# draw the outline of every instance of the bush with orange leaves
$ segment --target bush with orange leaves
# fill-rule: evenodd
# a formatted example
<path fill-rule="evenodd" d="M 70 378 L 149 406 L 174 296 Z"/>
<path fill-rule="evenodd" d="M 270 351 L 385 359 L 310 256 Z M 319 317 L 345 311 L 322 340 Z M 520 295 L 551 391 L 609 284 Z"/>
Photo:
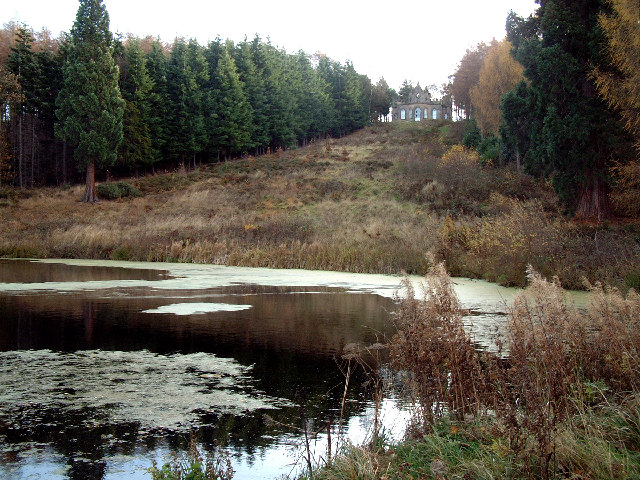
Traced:
<path fill-rule="evenodd" d="M 479 160 L 479 156 L 475 149 L 470 149 L 461 145 L 454 145 L 442 156 L 439 167 L 445 167 L 449 166 L 456 167 L 472 167 L 478 165 Z"/>

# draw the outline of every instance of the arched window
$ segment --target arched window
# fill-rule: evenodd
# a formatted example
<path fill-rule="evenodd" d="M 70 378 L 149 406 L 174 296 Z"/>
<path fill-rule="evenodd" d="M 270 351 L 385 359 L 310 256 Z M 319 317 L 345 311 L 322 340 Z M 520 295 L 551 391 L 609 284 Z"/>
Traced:
<path fill-rule="evenodd" d="M 424 118 L 427 119 L 429 118 L 428 109 L 429 108 L 425 108 L 424 111 Z"/>
<path fill-rule="evenodd" d="M 437 119 L 438 117 L 438 110 L 434 108 L 432 113 L 432 117 L 433 119 Z"/>
<path fill-rule="evenodd" d="M 415 111 L 414 120 L 416 121 L 420 121 L 421 119 L 421 110 L 420 108 L 416 108 Z"/>
<path fill-rule="evenodd" d="M 400 113 L 401 115 L 401 119 L 404 120 L 406 119 L 406 113 L 405 109 L 402 109 Z"/>

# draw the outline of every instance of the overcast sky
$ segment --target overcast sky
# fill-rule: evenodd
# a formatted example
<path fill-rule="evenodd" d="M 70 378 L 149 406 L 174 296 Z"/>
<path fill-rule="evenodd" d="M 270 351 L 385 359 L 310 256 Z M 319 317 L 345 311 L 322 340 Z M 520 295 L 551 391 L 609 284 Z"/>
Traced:
<path fill-rule="evenodd" d="M 319 51 L 340 62 L 352 61 L 357 71 L 369 76 L 374 83 L 383 76 L 392 88 L 398 89 L 404 79 L 426 86 L 443 84 L 455 70 L 466 49 L 480 42 L 504 38 L 506 17 L 511 9 L 522 16 L 532 14 L 536 7 L 535 0 L 491 0 L 483 2 L 476 0 L 401 0 L 397 1 L 323 0 L 313 3 L 291 0 L 258 1 L 254 0 L 177 0 L 104 0 L 111 19 L 111 32 L 158 36 L 169 43 L 177 36 L 197 39 L 203 46 L 218 36 L 236 41 L 253 38 L 256 33 L 289 52 L 303 50 L 308 53 Z M 24 23 L 36 30 L 46 27 L 55 35 L 71 29 L 78 6 L 78 0 L 1 0 L 0 5 L 0 20 L 3 24 L 13 20 Z"/>

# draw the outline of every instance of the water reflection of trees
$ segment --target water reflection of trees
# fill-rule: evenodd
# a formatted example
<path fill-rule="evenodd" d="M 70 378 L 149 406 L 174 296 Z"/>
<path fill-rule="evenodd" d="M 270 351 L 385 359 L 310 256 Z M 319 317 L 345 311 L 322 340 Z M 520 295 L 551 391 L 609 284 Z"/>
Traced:
<path fill-rule="evenodd" d="M 93 266 L 71 265 L 60 263 L 50 263 L 26 260 L 20 260 L 0 259 L 0 283 L 33 283 L 56 282 L 77 282 L 119 280 L 146 280 L 151 281 L 167 278 L 167 272 L 162 270 L 128 268 L 111 266 Z"/>

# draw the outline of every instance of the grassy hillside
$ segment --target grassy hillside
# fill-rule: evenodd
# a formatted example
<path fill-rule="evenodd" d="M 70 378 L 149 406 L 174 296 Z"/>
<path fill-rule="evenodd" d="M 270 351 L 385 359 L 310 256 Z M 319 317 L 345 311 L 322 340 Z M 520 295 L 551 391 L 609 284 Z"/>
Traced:
<path fill-rule="evenodd" d="M 62 257 L 210 263 L 233 265 L 338 270 L 378 273 L 425 273 L 430 263 L 428 252 L 446 261 L 451 274 L 483 278 L 510 285 L 523 285 L 527 263 L 544 275 L 558 275 L 565 286 L 579 288 L 584 277 L 626 287 L 640 285 L 640 223 L 594 227 L 574 223 L 558 213 L 555 196 L 548 185 L 507 168 L 483 166 L 469 153 L 450 148 L 461 140 L 461 125 L 436 122 L 427 125 L 382 124 L 366 128 L 343 139 L 320 141 L 303 148 L 205 166 L 193 171 L 172 172 L 125 180 L 142 192 L 140 196 L 88 205 L 80 202 L 83 187 L 26 191 L 4 191 L 4 199 L 0 199 L 0 255 L 14 257 Z"/>

